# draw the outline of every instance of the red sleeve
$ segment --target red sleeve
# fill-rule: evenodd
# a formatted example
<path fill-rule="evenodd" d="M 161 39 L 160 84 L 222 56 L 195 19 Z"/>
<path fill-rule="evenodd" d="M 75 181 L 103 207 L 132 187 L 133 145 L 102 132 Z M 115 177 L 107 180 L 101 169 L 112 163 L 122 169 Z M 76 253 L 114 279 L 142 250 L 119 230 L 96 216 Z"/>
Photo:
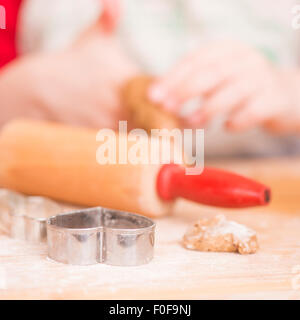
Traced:
<path fill-rule="evenodd" d="M 1 12 L 2 13 L 4 12 L 5 14 L 0 14 L 0 20 L 1 18 L 0 24 L 2 27 L 3 23 L 3 18 L 5 22 L 5 29 L 0 28 L 0 68 L 10 61 L 14 59 L 17 55 L 16 44 L 16 28 L 18 15 L 20 7 L 22 0 L 0 0 Z"/>

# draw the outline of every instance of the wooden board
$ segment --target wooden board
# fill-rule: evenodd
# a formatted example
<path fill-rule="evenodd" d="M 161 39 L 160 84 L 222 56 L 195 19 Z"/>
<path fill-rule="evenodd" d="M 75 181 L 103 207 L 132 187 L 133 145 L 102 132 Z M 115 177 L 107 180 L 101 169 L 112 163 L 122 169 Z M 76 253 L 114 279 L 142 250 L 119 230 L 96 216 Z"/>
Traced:
<path fill-rule="evenodd" d="M 11 239 L 4 235 L 0 235 L 0 299 L 152 299 L 300 299 L 300 159 L 277 159 L 271 160 L 231 161 L 215 164 L 221 167 L 228 168 L 258 179 L 270 185 L 273 190 L 273 201 L 269 207 L 243 210 L 225 210 L 196 205 L 182 201 L 178 203 L 172 216 L 157 220 L 157 234 L 154 260 L 150 264 L 137 267 L 114 267 L 100 264 L 86 267 L 66 265 L 47 260 L 46 245 L 34 245 Z M 188 225 L 200 217 L 211 216 L 222 212 L 229 218 L 248 225 L 257 231 L 261 249 L 256 254 L 243 256 L 229 253 L 202 253 L 187 250 L 181 247 L 180 240 Z"/>

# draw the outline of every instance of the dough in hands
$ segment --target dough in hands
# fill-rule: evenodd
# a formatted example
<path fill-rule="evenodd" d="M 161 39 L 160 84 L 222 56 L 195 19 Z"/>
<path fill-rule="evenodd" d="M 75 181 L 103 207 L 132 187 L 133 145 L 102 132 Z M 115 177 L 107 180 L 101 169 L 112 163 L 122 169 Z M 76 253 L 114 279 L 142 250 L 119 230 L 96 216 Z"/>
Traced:
<path fill-rule="evenodd" d="M 167 129 L 180 128 L 179 120 L 175 115 L 169 112 L 164 110 L 161 106 L 150 101 L 147 96 L 147 91 L 154 78 L 146 75 L 141 75 L 133 78 L 129 80 L 126 84 L 123 89 L 123 102 L 125 107 L 128 114 L 129 119 L 133 126 L 147 130 L 148 132 L 152 129 L 160 129 L 165 128 Z"/>
<path fill-rule="evenodd" d="M 248 254 L 255 253 L 259 247 L 255 231 L 241 224 L 235 223 L 237 222 L 227 220 L 224 215 L 219 215 L 210 219 L 202 219 L 196 222 L 186 233 L 183 238 L 183 246 L 188 249 L 202 251 L 225 252 L 237 252 L 241 254 Z"/>

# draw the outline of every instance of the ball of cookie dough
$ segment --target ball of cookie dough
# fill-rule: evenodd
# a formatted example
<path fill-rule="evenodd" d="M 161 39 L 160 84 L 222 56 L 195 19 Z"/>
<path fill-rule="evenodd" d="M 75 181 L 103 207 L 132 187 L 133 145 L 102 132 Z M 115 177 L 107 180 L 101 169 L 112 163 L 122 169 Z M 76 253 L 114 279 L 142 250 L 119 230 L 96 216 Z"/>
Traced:
<path fill-rule="evenodd" d="M 202 219 L 196 222 L 186 233 L 183 238 L 183 246 L 188 249 L 202 251 L 225 252 L 237 252 L 241 254 L 248 254 L 255 253 L 259 247 L 255 231 L 241 224 L 235 223 L 237 222 L 227 220 L 224 215 L 219 215 L 211 219 Z"/>
<path fill-rule="evenodd" d="M 173 114 L 164 110 L 161 106 L 150 101 L 147 96 L 147 91 L 154 78 L 146 75 L 142 75 L 131 79 L 125 85 L 122 91 L 123 101 L 124 106 L 128 114 L 129 120 L 134 127 L 144 129 L 150 132 L 151 129 L 158 129 L 167 128 L 165 129 L 179 128 L 179 121 L 177 117 Z"/>

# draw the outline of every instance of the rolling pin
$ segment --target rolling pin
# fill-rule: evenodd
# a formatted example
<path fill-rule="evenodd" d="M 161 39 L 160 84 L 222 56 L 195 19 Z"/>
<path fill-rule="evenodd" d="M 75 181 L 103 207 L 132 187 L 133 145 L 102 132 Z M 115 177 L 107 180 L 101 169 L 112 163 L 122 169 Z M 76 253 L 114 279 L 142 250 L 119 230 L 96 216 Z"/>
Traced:
<path fill-rule="evenodd" d="M 162 216 L 170 212 L 173 204 L 177 198 L 183 198 L 207 205 L 223 207 L 240 208 L 267 204 L 270 199 L 270 190 L 262 184 L 236 174 L 212 168 L 205 168 L 201 175 L 185 175 L 185 167 L 174 164 L 157 165 L 129 164 L 98 164 L 96 160 L 96 151 L 100 144 L 96 140 L 96 130 L 72 127 L 54 123 L 25 120 L 14 120 L 2 128 L 0 135 L 0 186 L 27 194 L 45 196 L 61 201 L 86 206 L 100 206 L 138 213 L 153 217 Z"/>

